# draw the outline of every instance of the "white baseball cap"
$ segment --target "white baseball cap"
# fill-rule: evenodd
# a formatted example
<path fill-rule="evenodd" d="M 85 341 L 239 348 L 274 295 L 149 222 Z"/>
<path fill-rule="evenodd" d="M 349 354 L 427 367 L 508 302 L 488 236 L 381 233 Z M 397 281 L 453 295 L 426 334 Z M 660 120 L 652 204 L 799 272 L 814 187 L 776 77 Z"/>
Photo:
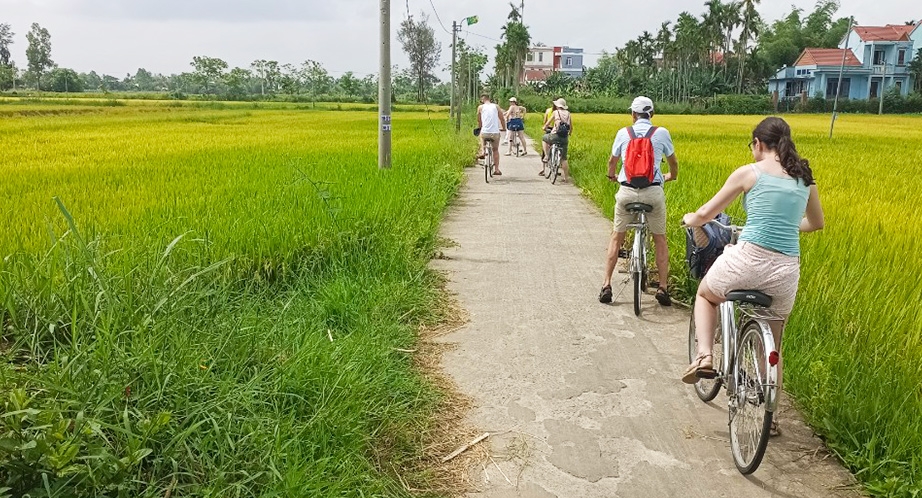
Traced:
<path fill-rule="evenodd" d="M 633 101 L 630 107 L 630 111 L 637 113 L 649 113 L 653 112 L 654 108 L 653 102 L 650 98 L 643 96 L 637 96 Z"/>
<path fill-rule="evenodd" d="M 516 97 L 510 97 L 509 100 L 511 102 L 516 102 L 517 104 L 517 101 Z"/>

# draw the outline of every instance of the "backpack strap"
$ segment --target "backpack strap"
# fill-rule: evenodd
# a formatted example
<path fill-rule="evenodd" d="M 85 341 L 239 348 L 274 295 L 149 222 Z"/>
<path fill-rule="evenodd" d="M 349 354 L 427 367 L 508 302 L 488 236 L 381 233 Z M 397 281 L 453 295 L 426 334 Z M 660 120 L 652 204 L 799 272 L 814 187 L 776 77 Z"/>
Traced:
<path fill-rule="evenodd" d="M 633 126 L 629 126 L 625 128 L 629 136 L 630 140 L 637 139 L 636 134 L 633 128 Z"/>
<path fill-rule="evenodd" d="M 645 136 L 645 138 L 652 138 L 653 135 L 658 128 L 659 127 L 653 126 L 651 126 Z"/>

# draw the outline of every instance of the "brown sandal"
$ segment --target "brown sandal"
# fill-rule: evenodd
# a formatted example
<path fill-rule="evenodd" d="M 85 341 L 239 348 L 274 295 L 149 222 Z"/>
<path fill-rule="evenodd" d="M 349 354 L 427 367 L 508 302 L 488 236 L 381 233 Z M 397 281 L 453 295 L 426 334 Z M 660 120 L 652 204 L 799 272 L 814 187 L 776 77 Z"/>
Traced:
<path fill-rule="evenodd" d="M 689 384 L 695 384 L 703 376 L 712 376 L 716 373 L 713 368 L 712 354 L 707 354 L 705 355 L 698 355 L 695 359 L 689 366 L 682 377 L 682 382 Z"/>

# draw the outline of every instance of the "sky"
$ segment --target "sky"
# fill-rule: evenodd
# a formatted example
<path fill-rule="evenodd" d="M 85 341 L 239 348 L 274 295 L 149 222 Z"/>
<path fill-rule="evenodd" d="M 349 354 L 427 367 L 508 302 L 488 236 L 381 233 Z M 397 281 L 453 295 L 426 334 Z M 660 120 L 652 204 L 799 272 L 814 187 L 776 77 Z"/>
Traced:
<path fill-rule="evenodd" d="M 154 73 L 168 74 L 189 71 L 192 56 L 201 55 L 223 58 L 232 67 L 246 67 L 259 58 L 298 65 L 308 59 L 319 61 L 335 77 L 349 70 L 361 75 L 378 72 L 379 0 L 0 0 L 0 23 L 10 23 L 15 34 L 11 51 L 20 69 L 25 67 L 26 34 L 34 21 L 51 32 L 52 58 L 59 66 L 121 77 L 142 67 Z M 611 51 L 648 29 L 653 34 L 664 20 L 674 21 L 682 10 L 698 15 L 705 11 L 704 0 L 651 0 L 642 2 L 617 0 L 525 0 L 524 17 L 533 41 L 552 46 L 564 45 L 582 48 L 589 54 L 583 63 L 591 67 L 602 50 Z M 392 37 L 392 63 L 406 68 L 407 62 L 396 39 L 397 26 L 408 15 L 427 14 L 443 49 L 440 76 L 447 76 L 445 69 L 450 63 L 450 23 L 476 14 L 480 21 L 460 33 L 471 45 L 483 47 L 491 58 L 510 8 L 507 0 L 391 0 Z M 922 19 L 922 5 L 916 0 L 841 0 L 840 16 L 854 15 L 859 24 L 872 25 Z M 758 9 L 765 19 L 774 20 L 789 12 L 791 5 L 810 11 L 816 0 L 765 0 Z"/>

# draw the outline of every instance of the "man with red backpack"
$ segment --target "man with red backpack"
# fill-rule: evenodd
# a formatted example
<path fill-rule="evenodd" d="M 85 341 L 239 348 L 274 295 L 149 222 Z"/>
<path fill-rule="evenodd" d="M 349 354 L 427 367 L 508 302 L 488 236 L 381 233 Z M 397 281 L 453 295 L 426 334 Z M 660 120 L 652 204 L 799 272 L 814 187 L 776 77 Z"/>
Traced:
<path fill-rule="evenodd" d="M 634 125 L 619 130 L 615 138 L 608 166 L 608 179 L 621 185 L 615 196 L 614 230 L 610 240 L 602 289 L 598 300 L 603 303 L 612 303 L 611 279 L 625 238 L 628 225 L 634 221 L 634 215 L 628 212 L 625 206 L 636 202 L 648 204 L 654 208 L 647 216 L 648 228 L 653 235 L 659 282 L 655 298 L 663 306 L 672 305 L 668 290 L 668 249 L 666 237 L 666 208 L 663 183 L 677 179 L 678 165 L 671 136 L 665 128 L 653 126 L 651 120 L 654 114 L 652 99 L 640 96 L 633 100 L 630 109 Z M 663 174 L 659 166 L 665 157 L 669 167 L 669 173 Z M 618 163 L 623 162 L 620 172 L 616 175 Z"/>

